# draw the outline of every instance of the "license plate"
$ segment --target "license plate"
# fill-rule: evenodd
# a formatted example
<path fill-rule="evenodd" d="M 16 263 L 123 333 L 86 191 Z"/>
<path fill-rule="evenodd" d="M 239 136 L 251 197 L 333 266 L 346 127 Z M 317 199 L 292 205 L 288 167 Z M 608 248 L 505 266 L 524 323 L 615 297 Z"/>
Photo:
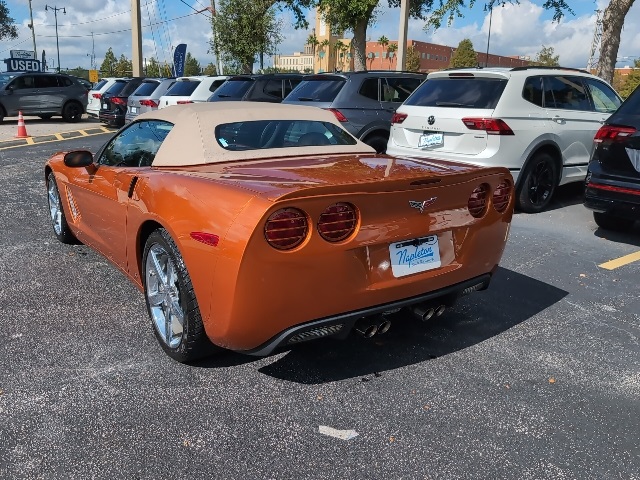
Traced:
<path fill-rule="evenodd" d="M 391 244 L 390 243 L 389 249 L 392 272 L 396 278 L 441 267 L 440 255 L 437 235 L 433 235 Z"/>
<path fill-rule="evenodd" d="M 138 113 L 138 108 L 136 107 L 130 107 L 131 113 Z"/>
<path fill-rule="evenodd" d="M 108 105 L 105 103 L 102 104 L 102 109 L 108 109 Z"/>
<path fill-rule="evenodd" d="M 431 133 L 429 134 L 422 134 L 419 139 L 418 146 L 420 148 L 426 147 L 441 146 L 443 143 L 443 133 Z"/>

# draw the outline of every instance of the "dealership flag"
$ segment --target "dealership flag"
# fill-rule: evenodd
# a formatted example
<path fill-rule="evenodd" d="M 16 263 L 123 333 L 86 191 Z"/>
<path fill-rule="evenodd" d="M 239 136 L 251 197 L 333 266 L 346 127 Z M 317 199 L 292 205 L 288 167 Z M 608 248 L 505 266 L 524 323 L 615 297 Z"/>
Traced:
<path fill-rule="evenodd" d="M 185 75 L 184 74 L 187 44 L 179 44 L 176 48 L 174 52 L 174 66 L 175 76 L 178 77 Z"/>

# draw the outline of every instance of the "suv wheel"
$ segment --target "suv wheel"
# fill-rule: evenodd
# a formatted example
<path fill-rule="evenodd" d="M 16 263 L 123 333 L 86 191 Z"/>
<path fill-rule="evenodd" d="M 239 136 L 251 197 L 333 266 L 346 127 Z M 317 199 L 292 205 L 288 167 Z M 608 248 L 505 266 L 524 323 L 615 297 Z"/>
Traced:
<path fill-rule="evenodd" d="M 385 153 L 387 148 L 388 138 L 381 135 L 374 135 L 368 137 L 362 141 L 375 149 L 377 153 Z"/>
<path fill-rule="evenodd" d="M 634 225 L 634 220 L 615 216 L 608 213 L 593 212 L 594 220 L 597 225 L 601 228 L 606 230 L 619 231 L 625 231 L 630 229 Z"/>
<path fill-rule="evenodd" d="M 75 102 L 70 102 L 65 104 L 63 108 L 62 115 L 63 119 L 67 122 L 75 123 L 80 121 L 83 113 L 82 107 L 79 103 Z"/>
<path fill-rule="evenodd" d="M 558 173 L 556 160 L 549 154 L 542 152 L 536 154 L 528 163 L 522 174 L 517 193 L 517 199 L 518 207 L 521 211 L 529 213 L 538 213 L 545 209 L 549 204 L 557 185 Z"/>

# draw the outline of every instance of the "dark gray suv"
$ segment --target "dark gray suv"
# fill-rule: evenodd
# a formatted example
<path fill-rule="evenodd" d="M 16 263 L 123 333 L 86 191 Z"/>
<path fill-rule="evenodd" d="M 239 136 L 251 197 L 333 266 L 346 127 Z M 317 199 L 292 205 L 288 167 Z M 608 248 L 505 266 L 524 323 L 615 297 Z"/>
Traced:
<path fill-rule="evenodd" d="M 426 74 L 405 72 L 383 71 L 365 71 L 361 72 L 348 72 L 307 76 L 284 100 L 283 104 L 300 104 L 311 105 L 330 110 L 349 132 L 381 153 L 385 152 L 389 135 L 392 115 L 403 102 L 426 78 Z"/>
<path fill-rule="evenodd" d="M 20 111 L 25 115 L 38 116 L 47 120 L 53 116 L 62 116 L 66 122 L 78 122 L 86 111 L 88 90 L 77 80 L 67 75 L 50 73 L 33 73 L 10 73 L 0 74 L 0 122 L 6 116 L 17 116 Z"/>

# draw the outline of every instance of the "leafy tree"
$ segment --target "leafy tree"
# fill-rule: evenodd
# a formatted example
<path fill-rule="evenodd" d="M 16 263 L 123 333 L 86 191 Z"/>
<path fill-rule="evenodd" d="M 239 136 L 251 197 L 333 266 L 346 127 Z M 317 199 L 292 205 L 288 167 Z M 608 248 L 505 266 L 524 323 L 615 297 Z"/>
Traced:
<path fill-rule="evenodd" d="M 559 66 L 559 55 L 554 55 L 555 52 L 553 47 L 546 47 L 543 45 L 541 50 L 536 56 L 533 63 L 536 65 L 545 66 Z"/>
<path fill-rule="evenodd" d="M 214 76 L 212 75 L 217 75 L 217 69 L 215 65 L 211 62 L 203 69 L 203 75 L 209 75 Z"/>
<path fill-rule="evenodd" d="M 14 39 L 18 37 L 16 26 L 14 24 L 14 19 L 9 16 L 9 11 L 6 5 L 4 0 L 0 0 L 0 40 L 5 39 Z"/>
<path fill-rule="evenodd" d="M 378 40 L 377 43 L 382 46 L 383 50 L 389 45 L 389 40 L 386 36 L 382 35 Z"/>
<path fill-rule="evenodd" d="M 640 83 L 640 60 L 636 59 L 634 63 L 634 68 L 632 72 L 627 75 L 623 85 L 619 91 L 620 94 L 623 98 L 627 98 L 635 89 Z"/>
<path fill-rule="evenodd" d="M 328 47 L 330 43 L 328 39 L 324 39 L 323 41 L 319 43 L 319 50 L 318 55 L 320 58 L 320 67 L 322 70 L 322 59 L 326 57 L 326 65 L 328 68 L 328 51 L 327 47 Z"/>
<path fill-rule="evenodd" d="M 133 71 L 132 63 L 123 53 L 115 66 L 114 73 L 115 75 L 121 77 L 131 76 Z"/>
<path fill-rule="evenodd" d="M 394 56 L 398 49 L 398 44 L 396 43 L 391 43 L 388 48 L 388 58 L 390 66 L 391 66 L 392 60 L 393 54 Z"/>
<path fill-rule="evenodd" d="M 198 61 L 188 52 L 185 60 L 184 73 L 185 76 L 189 76 L 200 75 L 201 71 L 201 67 Z"/>
<path fill-rule="evenodd" d="M 282 21 L 275 18 L 274 0 L 220 0 L 216 14 L 212 19 L 217 39 L 217 47 L 220 51 L 224 62 L 232 69 L 237 69 L 245 73 L 251 73 L 254 63 L 259 56 L 275 54 L 277 45 L 282 41 L 281 33 Z"/>
<path fill-rule="evenodd" d="M 406 63 L 406 71 L 417 72 L 420 70 L 420 53 L 416 50 L 414 46 L 410 46 L 407 50 Z"/>
<path fill-rule="evenodd" d="M 118 61 L 111 47 L 110 46 L 105 55 L 105 57 L 99 69 L 100 73 L 104 76 L 112 76 L 115 74 L 115 70 L 118 63 Z"/>
<path fill-rule="evenodd" d="M 89 80 L 89 74 L 88 70 L 79 66 L 73 69 L 68 69 L 66 72 L 67 74 L 82 78 Z"/>
<path fill-rule="evenodd" d="M 449 66 L 453 68 L 474 67 L 478 66 L 478 59 L 472 43 L 470 39 L 463 39 L 459 44 L 457 48 L 454 52 L 451 57 Z"/>
<path fill-rule="evenodd" d="M 153 57 L 152 56 L 146 66 L 145 76 L 149 77 L 161 77 L 160 68 L 160 66 L 157 60 Z"/>

